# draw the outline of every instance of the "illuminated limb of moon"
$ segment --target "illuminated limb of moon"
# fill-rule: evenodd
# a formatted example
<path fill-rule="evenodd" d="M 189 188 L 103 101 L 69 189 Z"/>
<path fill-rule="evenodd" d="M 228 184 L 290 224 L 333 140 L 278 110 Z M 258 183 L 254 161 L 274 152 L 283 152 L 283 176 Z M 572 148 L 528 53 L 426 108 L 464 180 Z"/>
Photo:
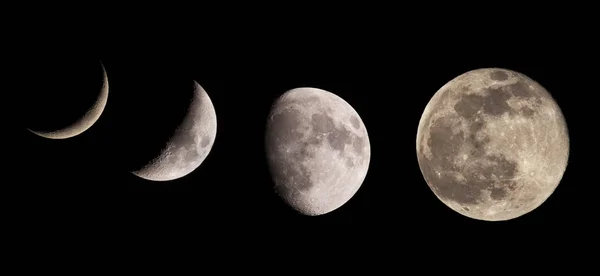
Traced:
<path fill-rule="evenodd" d="M 31 132 L 39 136 L 50 139 L 64 139 L 76 136 L 88 130 L 101 116 L 107 103 L 109 87 L 107 74 L 103 65 L 102 64 L 103 80 L 99 95 L 95 102 L 84 115 L 77 120 L 72 124 L 64 128 L 50 131 L 39 131 L 28 129 Z"/>
<path fill-rule="evenodd" d="M 566 123 L 560 109 L 549 93 L 539 84 L 521 73 L 501 68 L 488 68 L 470 71 L 457 77 L 442 87 L 430 100 L 421 118 L 417 134 L 417 152 L 419 165 L 426 181 L 436 196 L 449 207 L 459 213 L 471 218 L 490 221 L 508 220 L 527 214 L 541 205 L 556 189 L 566 169 L 569 152 L 569 139 Z"/>

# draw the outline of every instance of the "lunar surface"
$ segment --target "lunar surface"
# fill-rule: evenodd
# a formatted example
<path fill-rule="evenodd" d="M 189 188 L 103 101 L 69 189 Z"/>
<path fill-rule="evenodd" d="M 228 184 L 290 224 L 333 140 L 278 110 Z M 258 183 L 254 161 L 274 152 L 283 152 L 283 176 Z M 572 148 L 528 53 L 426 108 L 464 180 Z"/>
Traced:
<path fill-rule="evenodd" d="M 370 144 L 366 128 L 357 112 L 343 99 L 332 93 L 317 88 L 297 88 L 286 92 L 274 102 L 268 119 L 265 144 L 269 168 L 275 184 L 275 190 L 285 202 L 301 214 L 312 216 L 322 215 L 335 210 L 351 199 L 361 186 L 366 176 L 370 160 Z"/>
<path fill-rule="evenodd" d="M 29 128 L 28 130 L 35 134 L 45 138 L 54 139 L 64 139 L 73 137 L 78 135 L 89 129 L 100 117 L 106 105 L 108 97 L 108 92 L 109 88 L 107 75 L 104 67 L 101 63 L 103 75 L 103 81 L 99 91 L 97 99 L 94 103 L 82 116 L 78 118 L 72 123 L 63 128 L 51 130 L 37 130 Z"/>
<path fill-rule="evenodd" d="M 168 181 L 183 177 L 187 175 L 199 167 L 208 155 L 214 143 L 216 136 L 217 123 L 215 110 L 211 100 L 206 92 L 198 83 L 194 81 L 194 96 L 190 103 L 187 114 L 158 156 L 153 159 L 140 169 L 132 172 L 135 175 L 148 180 L 157 181 Z"/>
<path fill-rule="evenodd" d="M 500 221 L 514 219 L 530 212 L 545 202 L 557 187 L 566 169 L 569 152 L 569 138 L 565 120 L 559 107 L 545 88 L 525 75 L 514 71 L 497 68 L 487 68 L 470 71 L 459 76 L 444 85 L 432 98 L 426 107 L 419 124 L 417 136 L 417 153 L 419 165 L 426 182 L 437 197 L 446 205 L 460 214 L 475 219 L 489 221 Z"/>

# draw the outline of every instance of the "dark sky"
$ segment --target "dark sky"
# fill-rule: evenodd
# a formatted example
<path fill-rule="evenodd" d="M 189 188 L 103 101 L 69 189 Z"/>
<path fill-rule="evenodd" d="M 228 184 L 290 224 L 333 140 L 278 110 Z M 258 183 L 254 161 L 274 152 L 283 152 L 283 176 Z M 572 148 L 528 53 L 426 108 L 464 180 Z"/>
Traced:
<path fill-rule="evenodd" d="M 10 187 L 25 195 L 18 202 L 28 210 L 49 210 L 80 216 L 88 214 L 119 214 L 124 217 L 155 216 L 185 218 L 210 223 L 240 222 L 246 224 L 297 222 L 308 225 L 324 223 L 351 223 L 369 228 L 386 227 L 462 226 L 485 224 L 462 216 L 449 209 L 436 198 L 423 179 L 416 158 L 415 139 L 420 116 L 431 96 L 446 82 L 469 70 L 485 67 L 503 67 L 521 72 L 539 82 L 553 95 L 566 117 L 571 137 L 571 158 L 561 184 L 547 202 L 524 217 L 497 225 L 513 227 L 535 224 L 558 225 L 583 223 L 586 202 L 580 199 L 590 183 L 582 180 L 585 161 L 580 158 L 586 149 L 579 141 L 585 131 L 580 126 L 585 118 L 578 105 L 585 80 L 582 67 L 588 60 L 576 47 L 566 48 L 555 43 L 562 40 L 550 31 L 507 40 L 485 35 L 475 39 L 471 34 L 448 30 L 409 31 L 405 26 L 401 31 L 386 24 L 367 26 L 337 23 L 320 27 L 296 26 L 292 29 L 249 25 L 233 28 L 220 23 L 223 30 L 185 32 L 179 29 L 129 28 L 122 31 L 115 27 L 104 32 L 105 41 L 56 37 L 52 45 L 34 42 L 35 36 L 26 42 L 36 54 L 20 51 L 14 60 L 27 60 L 27 66 L 16 66 L 14 81 L 18 81 L 18 94 L 53 93 L 74 82 L 67 73 L 41 85 L 42 75 L 69 70 L 67 61 L 92 62 L 101 59 L 108 73 L 110 87 L 108 103 L 98 122 L 82 135 L 66 140 L 46 140 L 29 133 L 20 124 L 16 144 L 9 147 L 19 149 L 17 166 L 11 170 Z M 303 86 L 317 87 L 335 93 L 349 102 L 360 115 L 370 135 L 372 154 L 368 175 L 360 190 L 347 204 L 332 213 L 319 217 L 304 217 L 296 214 L 273 193 L 263 148 L 265 125 L 270 106 L 276 97 L 287 90 Z M 216 109 L 218 124 L 216 141 L 209 156 L 199 168 L 188 176 L 174 181 L 158 183 L 145 181 L 127 172 L 124 163 L 130 151 L 122 141 L 135 141 L 138 147 L 151 143 L 153 138 L 133 133 L 133 125 L 158 126 L 169 122 L 177 91 L 169 91 L 170 83 L 192 79 L 198 81 L 210 96 Z M 22 96 L 18 111 L 27 114 L 28 99 Z M 38 66 L 46 68 L 32 73 L 25 73 Z M 63 47 L 76 41 L 77 46 Z"/>

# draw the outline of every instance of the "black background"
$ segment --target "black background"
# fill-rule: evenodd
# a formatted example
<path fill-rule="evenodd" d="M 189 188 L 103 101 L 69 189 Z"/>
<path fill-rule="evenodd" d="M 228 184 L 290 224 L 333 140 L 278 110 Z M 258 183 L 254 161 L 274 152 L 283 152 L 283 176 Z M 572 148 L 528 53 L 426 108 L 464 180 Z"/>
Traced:
<path fill-rule="evenodd" d="M 49 73 L 72 70 L 64 60 L 93 63 L 100 59 L 107 70 L 110 88 L 108 103 L 98 122 L 81 135 L 65 140 L 47 140 L 29 133 L 20 119 L 15 141 L 7 151 L 16 154 L 7 187 L 16 190 L 16 209 L 27 210 L 40 217 L 62 217 L 67 220 L 97 216 L 112 216 L 128 220 L 166 218 L 217 227 L 229 223 L 240 224 L 246 227 L 295 222 L 302 226 L 327 223 L 351 223 L 366 229 L 424 229 L 432 227 L 460 228 L 473 225 L 520 229 L 527 225 L 583 227 L 589 223 L 590 201 L 581 199 L 588 197 L 591 183 L 586 181 L 585 138 L 589 130 L 582 123 L 591 120 L 582 107 L 590 90 L 586 86 L 593 79 L 586 68 L 594 66 L 596 56 L 589 53 L 588 29 L 548 24 L 550 19 L 536 19 L 527 26 L 503 21 L 483 26 L 443 19 L 439 21 L 406 19 L 397 14 L 361 16 L 341 13 L 332 19 L 326 14 L 277 14 L 237 17 L 191 17 L 184 23 L 175 23 L 180 16 L 156 16 L 128 21 L 123 16 L 77 30 L 69 24 L 39 29 L 26 34 L 15 32 L 14 52 L 9 59 L 14 67 L 12 78 L 20 101 L 13 108 L 25 113 L 36 93 L 59 93 L 61 87 L 74 82 L 66 73 L 51 83 L 39 84 L 41 77 L 27 70 L 37 66 L 46 66 Z M 467 71 L 484 67 L 500 67 L 519 71 L 537 81 L 549 91 L 562 109 L 568 123 L 571 145 L 569 164 L 559 187 L 543 205 L 527 215 L 510 221 L 490 223 L 469 219 L 451 210 L 437 199 L 423 179 L 416 158 L 416 132 L 421 114 L 432 95 L 448 81 Z M 331 213 L 316 218 L 297 215 L 274 194 L 264 155 L 264 135 L 266 120 L 271 103 L 286 90 L 304 86 L 324 89 L 343 97 L 359 113 L 369 132 L 372 152 L 370 167 L 362 187 L 348 203 Z M 134 176 L 125 169 L 128 149 L 121 141 L 136 140 L 137 147 L 150 143 L 151 137 L 131 139 L 130 126 L 137 123 L 149 126 L 167 124 L 178 89 L 169 89 L 171 84 L 194 79 L 209 93 L 216 110 L 218 124 L 216 141 L 208 157 L 198 169 L 183 178 L 168 182 L 149 182 Z M 169 227 L 156 220 L 156 227 Z"/>

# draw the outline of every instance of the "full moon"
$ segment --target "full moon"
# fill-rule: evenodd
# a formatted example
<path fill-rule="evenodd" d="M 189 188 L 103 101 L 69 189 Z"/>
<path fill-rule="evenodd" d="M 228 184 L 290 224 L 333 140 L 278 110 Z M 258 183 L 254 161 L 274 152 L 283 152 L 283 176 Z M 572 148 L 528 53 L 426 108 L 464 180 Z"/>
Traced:
<path fill-rule="evenodd" d="M 193 85 L 194 92 L 185 117 L 176 130 L 157 156 L 140 169 L 132 171 L 133 174 L 147 180 L 156 181 L 168 181 L 184 177 L 199 167 L 208 155 L 214 143 L 216 136 L 217 122 L 215 109 L 206 91 L 194 80 Z"/>
<path fill-rule="evenodd" d="M 428 185 L 440 201 L 455 211 L 470 218 L 487 221 L 501 221 L 513 219 L 529 213 L 545 202 L 557 187 L 566 169 L 569 153 L 569 140 L 566 122 L 559 107 L 547 90 L 535 81 L 521 73 L 501 68 L 485 68 L 467 72 L 450 81 L 438 90 L 426 106 L 419 123 L 417 135 L 417 154 L 419 166 Z"/>
<path fill-rule="evenodd" d="M 100 117 L 103 112 L 107 102 L 109 86 L 108 85 L 108 79 L 106 71 L 103 65 L 100 63 L 102 71 L 102 79 L 101 86 L 97 88 L 98 90 L 92 96 L 97 94 L 97 98 L 91 106 L 84 108 L 88 108 L 82 115 L 77 117 L 65 126 L 60 128 L 48 129 L 44 129 L 28 128 L 29 131 L 39 136 L 50 139 L 64 139 L 76 136 L 88 130 Z M 44 100 L 39 100 L 44 104 L 48 105 L 48 102 L 44 103 Z M 81 91 L 82 94 L 90 91 Z M 43 117 L 43 114 L 39 115 Z"/>
<path fill-rule="evenodd" d="M 275 190 L 286 203 L 301 214 L 312 216 L 322 215 L 334 211 L 351 199 L 361 186 L 366 176 L 370 160 L 370 144 L 366 128 L 357 112 L 345 101 L 335 94 L 316 88 L 297 88 L 288 91 L 274 102 L 268 119 L 265 144 L 269 168 L 275 184 Z"/>

